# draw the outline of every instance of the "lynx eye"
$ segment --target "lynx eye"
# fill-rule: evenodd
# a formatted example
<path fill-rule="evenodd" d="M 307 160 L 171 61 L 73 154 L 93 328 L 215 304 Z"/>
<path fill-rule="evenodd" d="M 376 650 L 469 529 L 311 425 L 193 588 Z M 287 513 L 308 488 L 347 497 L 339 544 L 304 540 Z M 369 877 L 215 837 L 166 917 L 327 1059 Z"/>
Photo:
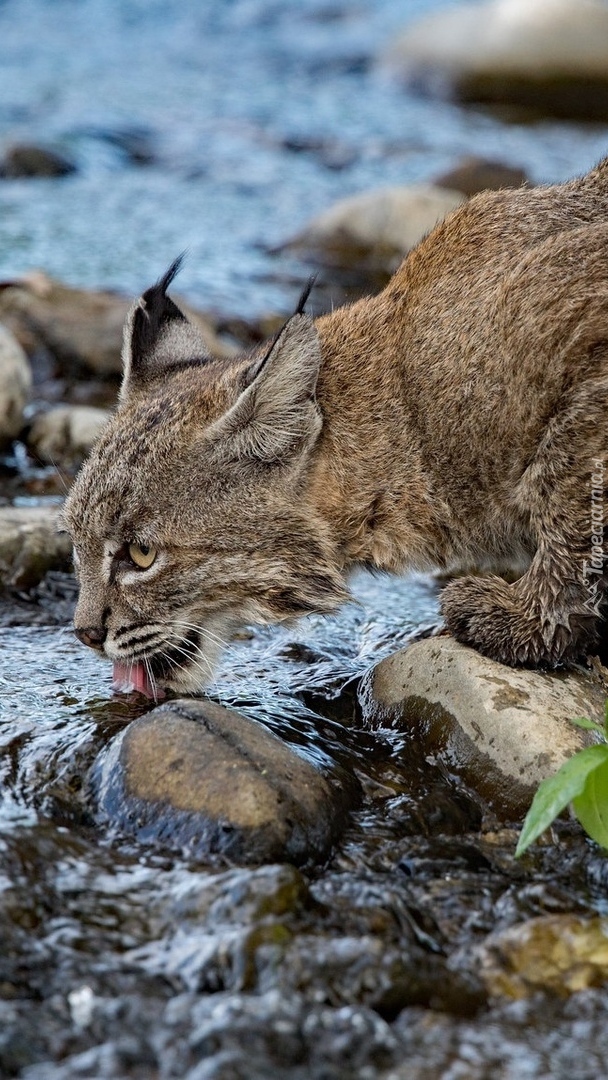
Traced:
<path fill-rule="evenodd" d="M 149 546 L 133 542 L 128 545 L 128 553 L 131 560 L 136 566 L 142 569 L 147 569 L 151 567 L 157 556 L 157 549 Z"/>

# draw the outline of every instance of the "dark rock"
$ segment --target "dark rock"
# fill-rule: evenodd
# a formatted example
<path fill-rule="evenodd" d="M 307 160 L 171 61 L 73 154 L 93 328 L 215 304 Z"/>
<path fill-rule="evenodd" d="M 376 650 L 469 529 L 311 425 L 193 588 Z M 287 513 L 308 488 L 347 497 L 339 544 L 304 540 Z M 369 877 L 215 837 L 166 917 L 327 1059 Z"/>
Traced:
<path fill-rule="evenodd" d="M 464 158 L 450 170 L 433 179 L 433 183 L 437 186 L 461 192 L 468 197 L 485 190 L 498 190 L 506 188 L 516 188 L 528 183 L 528 178 L 524 170 L 501 162 L 471 156 Z"/>
<path fill-rule="evenodd" d="M 4 157 L 0 164 L 0 175 L 8 179 L 40 177 L 51 178 L 61 177 L 74 173 L 77 169 L 75 163 L 65 156 L 52 149 L 32 144 L 19 144 L 8 148 L 5 152 Z"/>
<path fill-rule="evenodd" d="M 358 794 L 358 783 L 340 768 L 324 774 L 260 724 L 207 700 L 191 700 L 167 702 L 130 725 L 114 742 L 94 774 L 93 782 L 102 815 L 120 830 L 135 834 L 140 841 L 155 841 L 177 848 L 184 848 L 197 857 L 219 855 L 244 865 L 286 860 L 298 865 L 325 857 L 340 834 Z"/>

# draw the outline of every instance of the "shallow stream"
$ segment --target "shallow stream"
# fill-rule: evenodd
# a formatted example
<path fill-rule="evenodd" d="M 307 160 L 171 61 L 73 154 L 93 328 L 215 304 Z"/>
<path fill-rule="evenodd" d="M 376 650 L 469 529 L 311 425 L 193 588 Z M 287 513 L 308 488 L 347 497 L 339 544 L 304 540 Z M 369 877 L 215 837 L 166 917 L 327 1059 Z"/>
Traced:
<path fill-rule="evenodd" d="M 599 987 L 565 1000 L 540 993 L 524 1001 L 489 1001 L 474 952 L 487 934 L 544 913 L 606 913 L 607 863 L 567 821 L 521 865 L 512 859 L 517 834 L 396 730 L 368 730 L 357 706 L 357 680 L 373 663 L 436 622 L 436 586 L 426 579 L 358 578 L 354 603 L 333 619 L 309 619 L 296 631 L 265 631 L 232 644 L 210 693 L 276 731 L 320 764 L 336 761 L 358 775 L 364 799 L 328 865 L 299 872 L 287 865 L 248 870 L 201 863 L 153 845 L 142 847 L 96 824 L 88 795 L 87 772 L 115 734 L 150 706 L 137 697 L 112 697 L 109 668 L 75 641 L 67 623 L 73 584 L 58 575 L 36 605 L 24 598 L 4 612 L 0 652 L 0 1076 L 37 1080 L 176 1077 L 192 1080 L 362 1080 L 399 1075 L 402 1080 L 601 1077 L 608 1059 L 608 995 Z M 534 181 L 558 180 L 587 169 L 608 147 L 607 128 L 546 122 L 508 124 L 487 113 L 419 99 L 393 84 L 374 62 L 383 46 L 408 20 L 437 5 L 420 0 L 187 3 L 129 0 L 5 0 L 0 6 L 0 138 L 50 141 L 73 156 L 79 171 L 63 180 L 0 181 L 0 276 L 7 279 L 37 266 L 75 285 L 140 291 L 184 248 L 190 249 L 180 286 L 198 306 L 245 318 L 289 308 L 308 270 L 290 256 L 272 257 L 267 250 L 337 198 L 374 186 L 423 180 L 472 152 L 525 167 Z M 0 481 L 0 498 L 23 503 L 33 489 L 19 453 Z"/>

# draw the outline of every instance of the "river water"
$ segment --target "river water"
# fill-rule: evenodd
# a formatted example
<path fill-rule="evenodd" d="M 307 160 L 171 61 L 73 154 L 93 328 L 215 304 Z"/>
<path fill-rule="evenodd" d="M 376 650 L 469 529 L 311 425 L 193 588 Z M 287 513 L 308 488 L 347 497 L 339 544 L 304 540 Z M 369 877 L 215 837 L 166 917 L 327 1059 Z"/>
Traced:
<path fill-rule="evenodd" d="M 423 577 L 397 581 L 362 577 L 354 584 L 356 601 L 334 619 L 309 619 L 296 631 L 267 631 L 233 645 L 218 674 L 213 696 L 267 725 L 321 764 L 337 760 L 357 774 L 365 797 L 343 842 L 326 867 L 302 874 L 286 866 L 249 871 L 201 864 L 152 844 L 145 848 L 99 827 L 87 801 L 87 771 L 114 735 L 149 706 L 136 697 L 112 697 L 108 667 L 75 643 L 59 608 L 39 622 L 0 629 L 0 1075 L 37 1080 L 187 1076 L 192 1080 L 366 1080 L 411 1061 L 401 1079 L 600 1076 L 606 1056 L 606 996 L 598 989 L 565 1003 L 541 996 L 530 1003 L 489 1004 L 471 956 L 488 932 L 542 913 L 606 913 L 606 866 L 568 822 L 522 867 L 511 859 L 516 834 L 394 731 L 368 732 L 356 708 L 355 682 L 370 665 L 437 619 L 436 587 Z M 394 84 L 376 60 L 401 27 L 438 4 L 417 0 L 203 0 L 4 0 L 0 5 L 0 141 L 47 142 L 74 158 L 78 172 L 61 180 L 0 181 L 0 279 L 39 267 L 75 285 L 139 292 L 183 249 L 189 249 L 179 287 L 197 306 L 244 318 L 289 309 L 308 270 L 292 256 L 268 253 L 334 200 L 371 187 L 428 179 L 467 153 L 495 157 L 525 168 L 534 181 L 560 180 L 589 168 L 608 148 L 608 128 L 551 122 L 505 123 L 489 113 L 418 98 Z"/>

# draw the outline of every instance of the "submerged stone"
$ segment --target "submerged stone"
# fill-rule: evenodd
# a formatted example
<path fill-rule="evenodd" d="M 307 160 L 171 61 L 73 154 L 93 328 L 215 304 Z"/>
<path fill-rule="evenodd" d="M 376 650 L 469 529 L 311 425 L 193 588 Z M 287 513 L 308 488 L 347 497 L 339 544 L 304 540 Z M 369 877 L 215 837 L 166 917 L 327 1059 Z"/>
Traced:
<path fill-rule="evenodd" d="M 99 808 L 104 819 L 142 841 L 154 841 L 181 849 L 198 858 L 217 854 L 247 865 L 286 860 L 297 865 L 325 858 L 346 823 L 348 810 L 355 804 L 359 792 L 357 780 L 335 765 L 331 773 L 321 771 L 260 724 L 208 700 L 181 700 L 167 702 L 131 724 L 116 738 L 93 776 Z"/>
<path fill-rule="evenodd" d="M 587 917 L 572 914 L 545 915 L 513 926 L 489 936 L 479 950 L 482 977 L 491 995 L 513 998 L 527 997 L 541 990 L 551 992 L 564 997 L 581 990 L 602 986 L 608 982 L 608 920 L 599 916 Z"/>
<path fill-rule="evenodd" d="M 556 772 L 573 753 L 596 740 L 594 736 L 570 724 L 569 719 L 584 716 L 599 722 L 603 720 L 605 693 L 588 671 L 543 672 L 509 668 L 487 658 L 445 635 L 417 642 L 385 659 L 371 672 L 362 693 L 365 714 L 372 724 L 389 724 L 409 730 L 424 752 L 458 775 L 477 791 L 503 820 L 517 819 L 526 812 L 540 782 Z"/>

